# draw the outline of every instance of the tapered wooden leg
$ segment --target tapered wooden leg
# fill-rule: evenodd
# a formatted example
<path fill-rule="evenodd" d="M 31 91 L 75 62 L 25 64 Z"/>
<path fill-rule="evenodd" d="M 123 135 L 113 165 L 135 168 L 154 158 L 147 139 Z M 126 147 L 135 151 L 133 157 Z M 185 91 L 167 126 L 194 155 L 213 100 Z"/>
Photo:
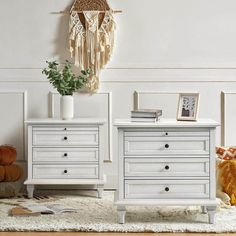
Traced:
<path fill-rule="evenodd" d="M 34 185 L 27 185 L 27 188 L 28 198 L 33 198 L 34 189 Z"/>
<path fill-rule="evenodd" d="M 102 198 L 104 187 L 104 185 L 97 185 L 97 188 L 98 198 Z"/>
<path fill-rule="evenodd" d="M 207 214 L 207 207 L 205 206 L 201 206 L 202 212 L 203 214 Z"/>
<path fill-rule="evenodd" d="M 124 224 L 125 222 L 126 209 L 125 206 L 118 206 L 117 208 L 119 220 L 119 224 Z"/>
<path fill-rule="evenodd" d="M 207 206 L 207 210 L 209 219 L 209 223 L 212 224 L 216 223 L 215 222 L 215 216 L 216 210 L 216 206 Z"/>

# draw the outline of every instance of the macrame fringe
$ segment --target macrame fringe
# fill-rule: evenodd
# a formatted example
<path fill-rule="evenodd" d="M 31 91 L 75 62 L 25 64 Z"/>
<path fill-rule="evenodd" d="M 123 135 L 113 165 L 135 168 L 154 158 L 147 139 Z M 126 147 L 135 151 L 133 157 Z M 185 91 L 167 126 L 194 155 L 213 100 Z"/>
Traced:
<path fill-rule="evenodd" d="M 113 51 L 114 45 L 114 34 L 116 27 L 112 11 L 106 11 L 105 15 L 100 27 L 99 26 L 99 11 L 84 11 L 83 13 L 85 20 L 85 28 L 80 19 L 79 14 L 74 8 L 74 5 L 71 10 L 69 26 L 69 48 L 71 56 L 75 60 L 75 64 L 79 69 L 83 70 L 90 69 L 92 72 L 87 89 L 91 92 L 95 92 L 99 87 L 99 76 L 100 72 L 108 62 L 110 59 Z"/>

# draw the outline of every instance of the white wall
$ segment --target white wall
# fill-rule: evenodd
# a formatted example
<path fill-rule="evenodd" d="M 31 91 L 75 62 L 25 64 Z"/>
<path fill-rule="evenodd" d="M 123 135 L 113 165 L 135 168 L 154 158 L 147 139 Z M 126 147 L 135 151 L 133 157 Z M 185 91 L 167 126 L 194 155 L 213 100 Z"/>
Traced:
<path fill-rule="evenodd" d="M 82 116 L 105 116 L 111 122 L 107 126 L 106 138 L 108 147 L 106 160 L 112 159 L 112 163 L 105 162 L 105 170 L 109 179 L 107 187 L 115 187 L 117 167 L 116 152 L 116 130 L 112 128 L 112 121 L 117 118 L 127 118 L 133 106 L 133 94 L 136 89 L 140 96 L 140 106 L 152 108 L 159 106 L 163 109 L 165 117 L 175 116 L 177 103 L 176 92 L 193 91 L 199 91 L 201 95 L 200 117 L 212 118 L 221 122 L 221 91 L 236 91 L 236 29 L 235 0 L 145 0 L 127 0 L 123 1 L 109 0 L 113 9 L 120 9 L 124 12 L 115 16 L 118 26 L 115 52 L 112 60 L 101 75 L 101 87 L 98 95 L 92 97 L 78 95 L 77 115 Z M 24 136 L 23 122 L 26 110 L 28 118 L 45 117 L 51 115 L 51 108 L 49 100 L 49 92 L 53 90 L 41 73 L 42 69 L 45 65 L 45 60 L 52 59 L 58 59 L 62 62 L 70 56 L 67 49 L 68 16 L 52 13 L 67 9 L 73 1 L 67 0 L 0 0 L 0 101 L 1 121 L 0 126 L 1 132 L 0 143 L 13 143 L 17 148 L 19 155 L 18 160 L 24 165 L 25 159 L 23 144 Z M 235 127 L 232 112 L 232 103 L 236 101 L 236 96 L 224 99 L 226 116 L 222 116 L 227 123 L 226 129 L 222 129 L 225 133 L 227 142 L 233 145 L 235 137 L 232 133 L 227 137 L 231 125 Z M 218 127 L 217 134 L 217 145 L 221 140 L 221 131 Z M 58 112 L 58 104 L 55 98 L 55 112 Z M 95 107 L 99 107 L 94 114 L 90 113 Z M 27 96 L 22 91 L 27 91 Z M 229 101 L 231 106 L 227 105 Z"/>

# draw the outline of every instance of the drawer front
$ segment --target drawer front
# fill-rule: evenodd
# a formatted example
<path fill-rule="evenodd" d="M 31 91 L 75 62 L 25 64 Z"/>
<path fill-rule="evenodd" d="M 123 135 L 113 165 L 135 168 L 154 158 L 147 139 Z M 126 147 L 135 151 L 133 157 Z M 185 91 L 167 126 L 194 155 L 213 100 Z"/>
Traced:
<path fill-rule="evenodd" d="M 125 180 L 125 199 L 155 199 L 157 198 L 162 199 L 180 199 L 203 198 L 209 198 L 209 180 Z"/>
<path fill-rule="evenodd" d="M 33 132 L 36 131 L 48 131 L 46 132 L 57 131 L 65 132 L 72 131 L 98 131 L 98 127 L 94 126 L 95 127 L 77 126 L 66 126 L 68 125 L 64 126 L 60 125 L 59 126 L 55 125 L 57 126 L 50 126 L 44 125 L 46 126 L 34 126 L 33 128 Z"/>
<path fill-rule="evenodd" d="M 125 137 L 125 155 L 129 156 L 156 155 L 168 155 L 195 156 L 193 155 L 199 156 L 203 155 L 208 156 L 209 154 L 209 137 L 156 137 L 149 136 L 145 137 Z"/>
<path fill-rule="evenodd" d="M 33 165 L 33 178 L 36 179 L 85 179 L 94 179 L 98 178 L 99 175 L 98 170 L 98 165 Z"/>
<path fill-rule="evenodd" d="M 124 136 L 127 137 L 209 137 L 209 130 L 207 129 L 191 129 L 181 128 L 181 130 L 165 129 L 160 129 L 157 131 L 149 130 L 151 131 L 125 131 Z"/>
<path fill-rule="evenodd" d="M 36 146 L 97 146 L 98 144 L 98 131 L 89 130 L 87 131 L 33 131 L 33 145 Z"/>
<path fill-rule="evenodd" d="M 125 158 L 125 177 L 168 177 L 177 176 L 181 177 L 185 176 L 194 177 L 209 177 L 209 159 L 207 158 L 157 158 Z"/>
<path fill-rule="evenodd" d="M 33 148 L 33 162 L 67 162 L 65 163 L 72 162 L 98 162 L 98 148 L 69 148 L 71 149 L 65 148 Z"/>

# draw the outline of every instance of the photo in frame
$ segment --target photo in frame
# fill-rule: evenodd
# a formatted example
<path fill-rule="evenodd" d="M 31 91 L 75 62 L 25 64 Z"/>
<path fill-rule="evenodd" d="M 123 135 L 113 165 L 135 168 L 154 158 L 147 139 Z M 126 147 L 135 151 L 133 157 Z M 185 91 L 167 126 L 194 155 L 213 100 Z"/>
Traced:
<path fill-rule="evenodd" d="M 198 116 L 199 105 L 199 101 L 200 97 L 199 93 L 180 93 L 179 97 L 179 101 L 177 115 L 177 120 L 180 121 L 196 121 Z"/>

